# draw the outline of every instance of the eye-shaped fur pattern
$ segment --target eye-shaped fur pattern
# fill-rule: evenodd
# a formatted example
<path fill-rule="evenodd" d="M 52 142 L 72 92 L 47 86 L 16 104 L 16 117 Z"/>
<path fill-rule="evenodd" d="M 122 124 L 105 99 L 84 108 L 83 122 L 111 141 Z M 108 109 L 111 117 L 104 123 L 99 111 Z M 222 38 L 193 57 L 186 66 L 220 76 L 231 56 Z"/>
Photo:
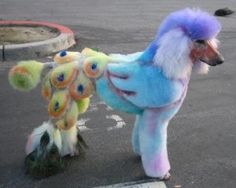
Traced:
<path fill-rule="evenodd" d="M 108 64 L 109 60 L 108 58 L 97 56 L 93 57 L 90 57 L 86 59 L 83 65 L 83 69 L 87 77 L 97 79 L 95 78 L 99 78 L 104 72 L 105 66 Z"/>
<path fill-rule="evenodd" d="M 59 120 L 56 123 L 56 124 L 59 129 L 66 130 L 70 129 L 72 127 L 76 124 L 79 113 L 77 105 L 78 104 L 74 101 L 72 101 L 70 106 L 67 111 L 66 111 L 64 116 Z"/>
<path fill-rule="evenodd" d="M 45 77 L 42 82 L 41 94 L 45 100 L 46 99 L 48 101 L 51 99 L 52 95 L 52 87 L 50 79 L 51 72 L 49 72 Z"/>
<path fill-rule="evenodd" d="M 59 66 L 54 69 L 53 70 L 51 74 L 51 82 L 54 87 L 57 88 L 61 89 L 67 87 L 75 77 L 77 71 L 76 67 L 76 63 L 72 62 L 67 64 L 61 65 Z"/>
<path fill-rule="evenodd" d="M 99 64 L 95 61 L 93 61 L 93 60 L 89 58 L 90 59 L 85 62 L 84 61 L 84 65 L 83 68 L 86 75 L 91 78 L 98 78 L 102 73 L 103 72 L 99 66 Z"/>
<path fill-rule="evenodd" d="M 58 118 L 63 115 L 67 108 L 69 101 L 70 103 L 70 98 L 68 92 L 69 91 L 64 90 L 60 90 L 55 92 L 54 93 L 51 100 L 50 101 L 48 107 L 48 111 L 49 115 L 55 118 Z"/>
<path fill-rule="evenodd" d="M 81 72 L 78 76 L 76 80 L 73 81 L 69 88 L 69 92 L 71 96 L 74 100 L 78 100 L 89 97 L 92 93 L 94 89 L 93 85 L 91 80 L 89 79 Z"/>
<path fill-rule="evenodd" d="M 76 61 L 80 59 L 81 55 L 79 52 L 74 52 L 63 51 L 59 52 L 59 53 L 55 55 L 54 60 L 56 63 L 60 64 L 69 63 L 73 61 Z"/>

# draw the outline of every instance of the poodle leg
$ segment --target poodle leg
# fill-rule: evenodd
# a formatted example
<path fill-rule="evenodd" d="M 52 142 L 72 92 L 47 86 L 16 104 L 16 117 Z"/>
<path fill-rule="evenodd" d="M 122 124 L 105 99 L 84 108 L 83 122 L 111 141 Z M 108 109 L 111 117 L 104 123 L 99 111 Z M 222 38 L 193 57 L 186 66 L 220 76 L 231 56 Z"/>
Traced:
<path fill-rule="evenodd" d="M 69 130 L 61 130 L 62 145 L 61 154 L 63 156 L 69 155 L 72 156 L 77 155 L 79 151 L 78 152 L 77 145 L 77 136 L 78 130 L 76 126 L 71 127 Z"/>
<path fill-rule="evenodd" d="M 141 155 L 140 150 L 139 135 L 140 119 L 140 115 L 137 115 L 136 118 L 135 124 L 133 129 L 132 136 L 132 144 L 133 150 L 136 154 Z"/>
<path fill-rule="evenodd" d="M 139 131 L 140 145 L 142 161 L 145 172 L 147 176 L 160 178 L 161 179 L 165 179 L 169 178 L 169 174 L 170 166 L 168 158 L 167 147 L 167 130 L 168 122 L 166 122 L 166 123 L 162 121 L 161 113 L 158 113 L 153 110 L 146 110 L 142 116 L 141 118 L 142 126 L 140 126 Z"/>

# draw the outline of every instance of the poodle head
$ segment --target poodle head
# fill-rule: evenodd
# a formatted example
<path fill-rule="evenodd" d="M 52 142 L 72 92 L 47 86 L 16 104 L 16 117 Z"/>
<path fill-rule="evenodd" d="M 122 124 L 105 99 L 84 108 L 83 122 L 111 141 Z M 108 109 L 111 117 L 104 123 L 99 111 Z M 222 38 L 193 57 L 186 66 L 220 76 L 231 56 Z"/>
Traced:
<path fill-rule="evenodd" d="M 168 77 L 177 78 L 182 78 L 190 75 L 193 70 L 199 73 L 207 73 L 209 66 L 214 66 L 223 63 L 224 59 L 217 49 L 217 41 L 216 37 L 221 29 L 221 25 L 214 16 L 209 15 L 209 14 L 198 9 L 191 9 L 187 8 L 170 14 L 162 23 L 155 39 L 151 46 L 153 50 L 153 45 L 157 46 L 153 60 L 154 64 L 161 67 Z"/>

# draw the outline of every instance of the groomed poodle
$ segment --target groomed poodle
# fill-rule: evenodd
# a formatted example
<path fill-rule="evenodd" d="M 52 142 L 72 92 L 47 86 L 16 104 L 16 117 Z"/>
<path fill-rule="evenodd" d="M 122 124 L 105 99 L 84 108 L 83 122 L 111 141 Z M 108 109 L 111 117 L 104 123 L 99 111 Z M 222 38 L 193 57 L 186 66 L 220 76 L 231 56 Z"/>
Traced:
<path fill-rule="evenodd" d="M 208 73 L 209 66 L 215 66 L 223 63 L 224 59 L 217 49 L 217 43 L 216 37 L 222 27 L 216 18 L 198 9 L 191 9 L 187 8 L 170 14 L 161 24 L 158 32 L 155 38 L 143 52 L 139 52 L 127 55 L 115 54 L 106 55 L 100 52 L 96 52 L 90 49 L 86 49 L 79 53 L 75 53 L 63 51 L 56 55 L 54 61 L 43 65 L 52 69 L 44 82 L 46 86 L 44 96 L 50 100 L 48 109 L 50 116 L 59 121 L 45 123 L 34 131 L 30 137 L 27 146 L 27 153 L 33 161 L 43 149 L 49 152 L 54 148 L 62 156 L 69 154 L 73 156 L 76 152 L 77 135 L 76 122 L 67 120 L 73 111 L 86 111 L 79 104 L 76 109 L 74 101 L 79 101 L 87 108 L 88 105 L 84 105 L 84 100 L 89 98 L 93 87 L 102 100 L 112 108 L 137 115 L 132 136 L 132 143 L 134 152 L 141 156 L 143 167 L 147 176 L 163 179 L 169 179 L 170 164 L 168 159 L 167 144 L 167 129 L 169 122 L 176 114 L 182 105 L 188 90 L 188 86 L 192 71 L 200 73 Z M 18 69 L 13 68 L 10 72 L 9 77 L 10 83 L 16 88 L 20 84 L 24 83 L 22 77 L 20 82 L 14 83 L 18 79 L 11 79 L 16 73 L 33 75 L 36 71 L 31 71 L 30 68 L 23 71 Z M 57 94 L 51 94 L 48 88 L 53 87 L 57 90 Z M 67 102 L 68 98 L 72 98 L 68 105 Z M 32 159 L 32 152 L 37 152 Z M 35 81 L 35 85 L 31 89 L 35 87 L 39 81 Z M 32 76 L 33 81 L 37 79 Z M 63 121 L 59 118 L 64 117 Z"/>
<path fill-rule="evenodd" d="M 219 32 L 221 28 L 220 23 L 212 16 L 199 10 L 187 9 L 171 13 L 163 22 L 155 38 L 144 52 L 124 56 L 122 55 L 116 55 L 119 60 L 117 64 L 108 64 L 107 69 L 103 77 L 97 80 L 96 85 L 99 96 L 109 105 L 114 108 L 119 110 L 136 114 L 136 120 L 133 132 L 132 143 L 134 152 L 141 156 L 143 165 L 145 172 L 148 176 L 161 178 L 161 179 L 169 177 L 170 164 L 168 159 L 167 146 L 167 129 L 169 122 L 176 114 L 182 105 L 186 95 L 192 70 L 201 73 L 207 73 L 209 66 L 214 66 L 223 63 L 223 58 L 217 50 L 217 41 L 215 37 Z"/>

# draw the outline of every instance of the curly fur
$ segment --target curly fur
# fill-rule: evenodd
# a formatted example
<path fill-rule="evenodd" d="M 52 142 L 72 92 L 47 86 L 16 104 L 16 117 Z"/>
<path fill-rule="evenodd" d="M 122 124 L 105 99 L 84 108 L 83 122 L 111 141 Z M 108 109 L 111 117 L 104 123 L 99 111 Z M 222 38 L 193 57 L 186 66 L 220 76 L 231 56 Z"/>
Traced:
<path fill-rule="evenodd" d="M 190 78 L 192 71 L 203 74 L 208 72 L 209 66 L 199 60 L 195 60 L 190 55 L 194 46 L 195 40 L 205 40 L 210 41 L 215 48 L 217 45 L 215 37 L 219 32 L 221 28 L 220 23 L 212 16 L 207 13 L 197 9 L 186 9 L 170 14 L 161 24 L 160 29 L 155 38 L 143 52 L 126 55 L 116 54 L 111 56 L 116 58 L 113 63 L 107 65 L 107 74 L 96 81 L 97 92 L 104 101 L 115 109 L 136 114 L 136 120 L 132 138 L 133 151 L 141 156 L 143 166 L 146 174 L 152 177 L 165 178 L 170 168 L 167 149 L 167 129 L 169 122 L 176 114 L 182 105 L 186 95 Z"/>
<path fill-rule="evenodd" d="M 216 48 L 218 43 L 215 38 L 221 29 L 220 23 L 212 16 L 198 9 L 184 9 L 171 14 L 162 22 L 159 30 L 155 38 L 143 52 L 139 52 L 127 55 L 117 54 L 112 54 L 108 56 L 90 49 L 86 49 L 75 59 L 68 58 L 76 64 L 78 69 L 86 74 L 80 74 L 79 81 L 80 93 L 79 97 L 83 96 L 86 86 L 95 85 L 96 91 L 101 98 L 109 105 L 113 108 L 136 115 L 136 120 L 132 136 L 132 143 L 134 152 L 141 156 L 143 166 L 146 174 L 151 177 L 166 178 L 170 169 L 170 164 L 168 159 L 167 144 L 167 128 L 170 120 L 176 115 L 183 103 L 187 93 L 188 86 L 192 71 L 203 74 L 208 72 L 209 66 L 199 60 L 208 62 L 209 58 L 203 59 L 199 56 L 193 58 L 193 54 L 197 53 L 196 49 L 201 50 L 206 54 L 206 48 L 202 48 L 202 43 L 207 47 L 214 52 L 212 46 Z M 35 157 L 37 162 L 47 159 L 49 155 L 58 156 L 73 155 L 77 154 L 76 146 L 78 141 L 84 141 L 77 135 L 78 131 L 74 123 L 70 129 L 59 130 L 51 122 L 47 122 L 33 131 L 28 140 L 26 151 L 28 157 L 29 167 L 34 166 Z M 72 53 L 61 52 L 56 56 L 59 63 L 63 63 L 68 53 L 69 57 Z M 57 112 L 59 105 L 58 100 L 63 100 L 59 97 L 54 104 L 50 101 L 49 106 L 52 112 Z M 79 111 L 84 112 L 87 107 L 86 103 L 84 107 L 83 103 L 78 103 Z M 65 99 L 63 105 L 67 102 L 67 92 L 63 89 L 63 94 L 61 98 Z M 69 70 L 73 73 L 76 66 L 73 65 Z M 73 91 L 74 87 L 69 87 L 69 92 Z M 90 89 L 86 98 L 91 95 Z M 201 42 L 194 40 L 208 40 Z M 59 67 L 63 74 L 63 68 Z M 58 82 L 58 76 L 54 77 Z M 84 78 L 87 82 L 81 82 Z M 71 78 L 77 79 L 76 75 Z M 210 41 L 211 45 L 206 46 Z M 197 44 L 201 45 L 197 49 Z M 37 167 L 41 168 L 40 163 Z"/>

